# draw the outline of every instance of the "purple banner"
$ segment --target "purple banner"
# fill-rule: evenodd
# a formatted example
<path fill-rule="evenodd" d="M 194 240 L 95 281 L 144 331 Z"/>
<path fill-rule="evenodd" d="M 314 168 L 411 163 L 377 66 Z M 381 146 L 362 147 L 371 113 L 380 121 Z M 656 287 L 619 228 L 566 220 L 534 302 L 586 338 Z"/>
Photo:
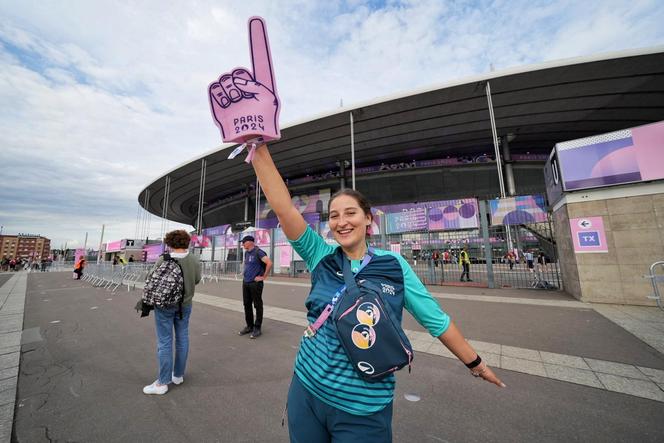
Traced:
<path fill-rule="evenodd" d="M 565 191 L 616 185 L 637 182 L 664 179 L 664 122 L 657 123 L 556 144 L 556 149 Z"/>
<path fill-rule="evenodd" d="M 202 234 L 205 236 L 210 237 L 225 235 L 231 225 L 229 224 L 225 224 L 223 225 L 207 228 L 202 230 Z"/>
<path fill-rule="evenodd" d="M 450 230 L 479 228 L 479 222 L 478 216 L 479 210 L 478 203 L 475 198 L 425 202 L 415 204 L 405 204 L 381 206 L 375 207 L 374 216 L 378 224 L 382 214 L 387 214 L 387 221 L 386 225 L 387 233 L 407 232 L 425 229 L 434 230 Z"/>
<path fill-rule="evenodd" d="M 543 195 L 530 195 L 526 196 L 519 196 L 490 200 L 491 225 L 512 225 L 527 224 L 545 222 L 548 220 L 545 200 Z"/>
<path fill-rule="evenodd" d="M 164 252 L 163 246 L 160 242 L 159 244 L 154 244 L 143 246 L 143 250 L 146 256 L 146 262 L 151 263 L 156 262 L 160 255 Z"/>

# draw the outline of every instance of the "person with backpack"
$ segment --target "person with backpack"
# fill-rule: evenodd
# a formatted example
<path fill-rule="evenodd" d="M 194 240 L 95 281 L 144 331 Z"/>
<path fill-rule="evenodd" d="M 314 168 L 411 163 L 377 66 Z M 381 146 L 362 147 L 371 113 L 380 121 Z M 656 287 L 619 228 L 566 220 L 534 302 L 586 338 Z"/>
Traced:
<path fill-rule="evenodd" d="M 265 252 L 256 246 L 254 236 L 247 235 L 242 238 L 241 242 L 245 251 L 244 260 L 243 282 L 242 286 L 243 294 L 243 302 L 246 326 L 237 333 L 242 336 L 250 333 L 251 340 L 259 337 L 262 333 L 263 307 L 262 294 L 264 286 L 264 282 L 268 275 L 272 266 L 272 262 Z M 257 312 L 254 319 L 254 307 Z"/>
<path fill-rule="evenodd" d="M 159 377 L 151 384 L 143 388 L 143 393 L 161 395 L 167 393 L 169 383 L 178 385 L 183 383 L 189 348 L 189 322 L 192 311 L 192 302 L 196 286 L 201 280 L 200 261 L 189 250 L 190 236 L 185 230 L 176 230 L 165 234 L 164 243 L 170 248 L 170 253 L 161 256 L 147 276 L 142 303 L 154 308 L 156 330 Z M 173 338 L 175 334 L 175 358 L 173 352 Z"/>
<path fill-rule="evenodd" d="M 346 188 L 331 196 L 328 205 L 330 230 L 339 246 L 328 245 L 306 222 L 291 200 L 288 190 L 271 157 L 266 145 L 262 144 L 255 152 L 251 162 L 271 208 L 275 211 L 284 232 L 295 250 L 305 261 L 311 273 L 312 286 L 305 303 L 309 325 L 305 330 L 299 346 L 287 402 L 288 425 L 291 442 L 349 441 L 388 442 L 392 440 L 392 412 L 395 378 L 393 371 L 377 374 L 371 361 L 357 361 L 358 350 L 374 350 L 375 363 L 385 363 L 389 353 L 402 347 L 394 340 L 401 341 L 403 351 L 408 349 L 401 321 L 404 308 L 471 370 L 471 374 L 501 387 L 505 386 L 475 351 L 419 279 L 404 258 L 392 251 L 369 248 L 366 237 L 373 220 L 370 204 L 361 193 Z M 379 330 L 392 332 L 389 340 Z M 408 366 L 413 352 L 408 351 Z"/>

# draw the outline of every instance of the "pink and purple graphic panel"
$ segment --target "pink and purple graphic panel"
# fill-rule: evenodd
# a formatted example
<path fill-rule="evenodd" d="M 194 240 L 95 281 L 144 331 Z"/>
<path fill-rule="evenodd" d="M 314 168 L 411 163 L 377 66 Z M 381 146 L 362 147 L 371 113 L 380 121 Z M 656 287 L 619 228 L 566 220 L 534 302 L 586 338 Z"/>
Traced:
<path fill-rule="evenodd" d="M 117 240 L 119 241 L 108 242 L 106 245 L 106 252 L 108 253 L 121 251 L 123 246 L 123 240 Z"/>
<path fill-rule="evenodd" d="M 190 243 L 192 247 L 199 248 L 206 248 L 211 246 L 211 242 L 209 237 L 205 235 L 202 234 L 200 235 L 195 234 L 191 236 L 191 240 Z"/>
<path fill-rule="evenodd" d="M 225 225 L 221 225 L 204 229 L 202 230 L 202 234 L 205 236 L 210 237 L 214 237 L 218 236 L 225 235 L 229 229 L 231 225 L 229 224 L 223 224 Z"/>
<path fill-rule="evenodd" d="M 491 225 L 511 225 L 528 224 L 544 222 L 548 221 L 546 203 L 543 195 L 527 195 L 490 200 Z"/>
<path fill-rule="evenodd" d="M 570 226 L 575 253 L 608 253 L 608 249 L 603 222 L 603 218 L 599 215 L 594 217 L 587 217 L 570 219 Z"/>
<path fill-rule="evenodd" d="M 664 178 L 664 121 L 652 124 L 557 144 L 556 149 L 564 186 L 566 191 L 662 179 Z"/>
<path fill-rule="evenodd" d="M 428 203 L 429 208 L 428 215 L 428 220 L 429 230 L 449 230 L 479 228 L 479 222 L 478 213 L 479 215 L 478 200 L 472 199 L 462 199 L 432 202 Z"/>
<path fill-rule="evenodd" d="M 159 257 L 164 251 L 164 245 L 160 243 L 154 244 L 143 246 L 143 250 L 146 254 L 145 253 L 146 258 L 146 262 L 153 263 L 157 261 Z"/>
<path fill-rule="evenodd" d="M 395 233 L 415 231 L 426 229 L 433 230 L 446 230 L 471 229 L 479 227 L 478 208 L 478 201 L 472 198 L 464 199 L 425 202 L 417 204 L 406 204 L 382 206 L 376 207 L 374 216 L 379 224 L 381 215 L 386 217 L 386 233 Z"/>

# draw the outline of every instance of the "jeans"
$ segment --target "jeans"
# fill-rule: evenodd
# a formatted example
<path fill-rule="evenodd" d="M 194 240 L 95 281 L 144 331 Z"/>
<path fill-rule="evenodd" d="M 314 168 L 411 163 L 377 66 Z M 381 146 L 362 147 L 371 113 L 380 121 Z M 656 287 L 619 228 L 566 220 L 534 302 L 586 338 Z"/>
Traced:
<path fill-rule="evenodd" d="M 185 370 L 189 347 L 189 320 L 192 310 L 192 304 L 182 307 L 183 318 L 180 319 L 178 306 L 167 309 L 154 308 L 156 328 L 157 342 L 157 350 L 159 370 L 159 378 L 158 380 L 160 384 L 167 384 L 171 383 L 173 375 L 177 377 L 182 377 Z M 173 361 L 173 332 L 175 329 L 175 365 Z"/>
<path fill-rule="evenodd" d="M 257 282 L 243 282 L 243 302 L 245 315 L 246 327 L 253 328 L 261 329 L 263 317 L 263 306 L 262 295 L 264 284 L 262 281 Z M 254 320 L 253 306 L 256 310 L 256 316 Z"/>

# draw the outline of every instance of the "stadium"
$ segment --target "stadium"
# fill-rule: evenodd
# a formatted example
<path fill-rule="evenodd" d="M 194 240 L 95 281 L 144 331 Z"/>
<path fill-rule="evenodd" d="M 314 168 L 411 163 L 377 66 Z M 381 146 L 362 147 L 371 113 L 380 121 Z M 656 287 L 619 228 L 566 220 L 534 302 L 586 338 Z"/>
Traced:
<path fill-rule="evenodd" d="M 489 202 L 501 197 L 520 196 L 531 202 L 533 218 L 516 223 L 516 227 L 488 225 L 488 235 L 495 257 L 502 257 L 508 244 L 545 251 L 549 262 L 555 262 L 555 235 L 546 219 L 537 217 L 538 208 L 546 213 L 544 165 L 554 146 L 558 143 L 664 120 L 664 48 L 660 47 L 551 62 L 491 73 L 346 108 L 281 128 L 282 138 L 270 144 L 270 151 L 296 202 L 309 223 L 318 224 L 323 235 L 329 195 L 344 187 L 354 187 L 365 194 L 381 214 L 389 214 L 376 227 L 375 240 L 385 247 L 396 248 L 410 260 L 431 258 L 433 250 L 454 249 L 462 242 L 473 244 L 482 236 L 481 223 L 463 225 L 463 207 L 469 200 Z M 172 221 L 194 225 L 200 235 L 231 237 L 211 242 L 210 248 L 234 249 L 231 234 L 248 225 L 265 229 L 278 227 L 268 208 L 261 200 L 252 168 L 240 159 L 226 160 L 234 145 L 223 145 L 162 175 L 143 189 L 138 197 L 140 205 L 151 213 Z M 217 262 L 236 258 L 226 252 L 203 257 Z M 274 233 L 269 252 L 279 256 L 279 235 Z M 390 212 L 408 212 L 411 218 L 390 220 Z M 489 216 L 480 216 L 483 204 L 474 207 L 472 216 L 481 221 Z M 452 222 L 432 228 L 431 223 L 437 216 Z M 478 241 L 475 262 L 486 260 Z M 416 219 L 421 216 L 430 220 L 426 227 Z M 289 272 L 294 273 L 297 266 L 288 262 Z M 555 278 L 562 287 L 557 270 Z"/>

